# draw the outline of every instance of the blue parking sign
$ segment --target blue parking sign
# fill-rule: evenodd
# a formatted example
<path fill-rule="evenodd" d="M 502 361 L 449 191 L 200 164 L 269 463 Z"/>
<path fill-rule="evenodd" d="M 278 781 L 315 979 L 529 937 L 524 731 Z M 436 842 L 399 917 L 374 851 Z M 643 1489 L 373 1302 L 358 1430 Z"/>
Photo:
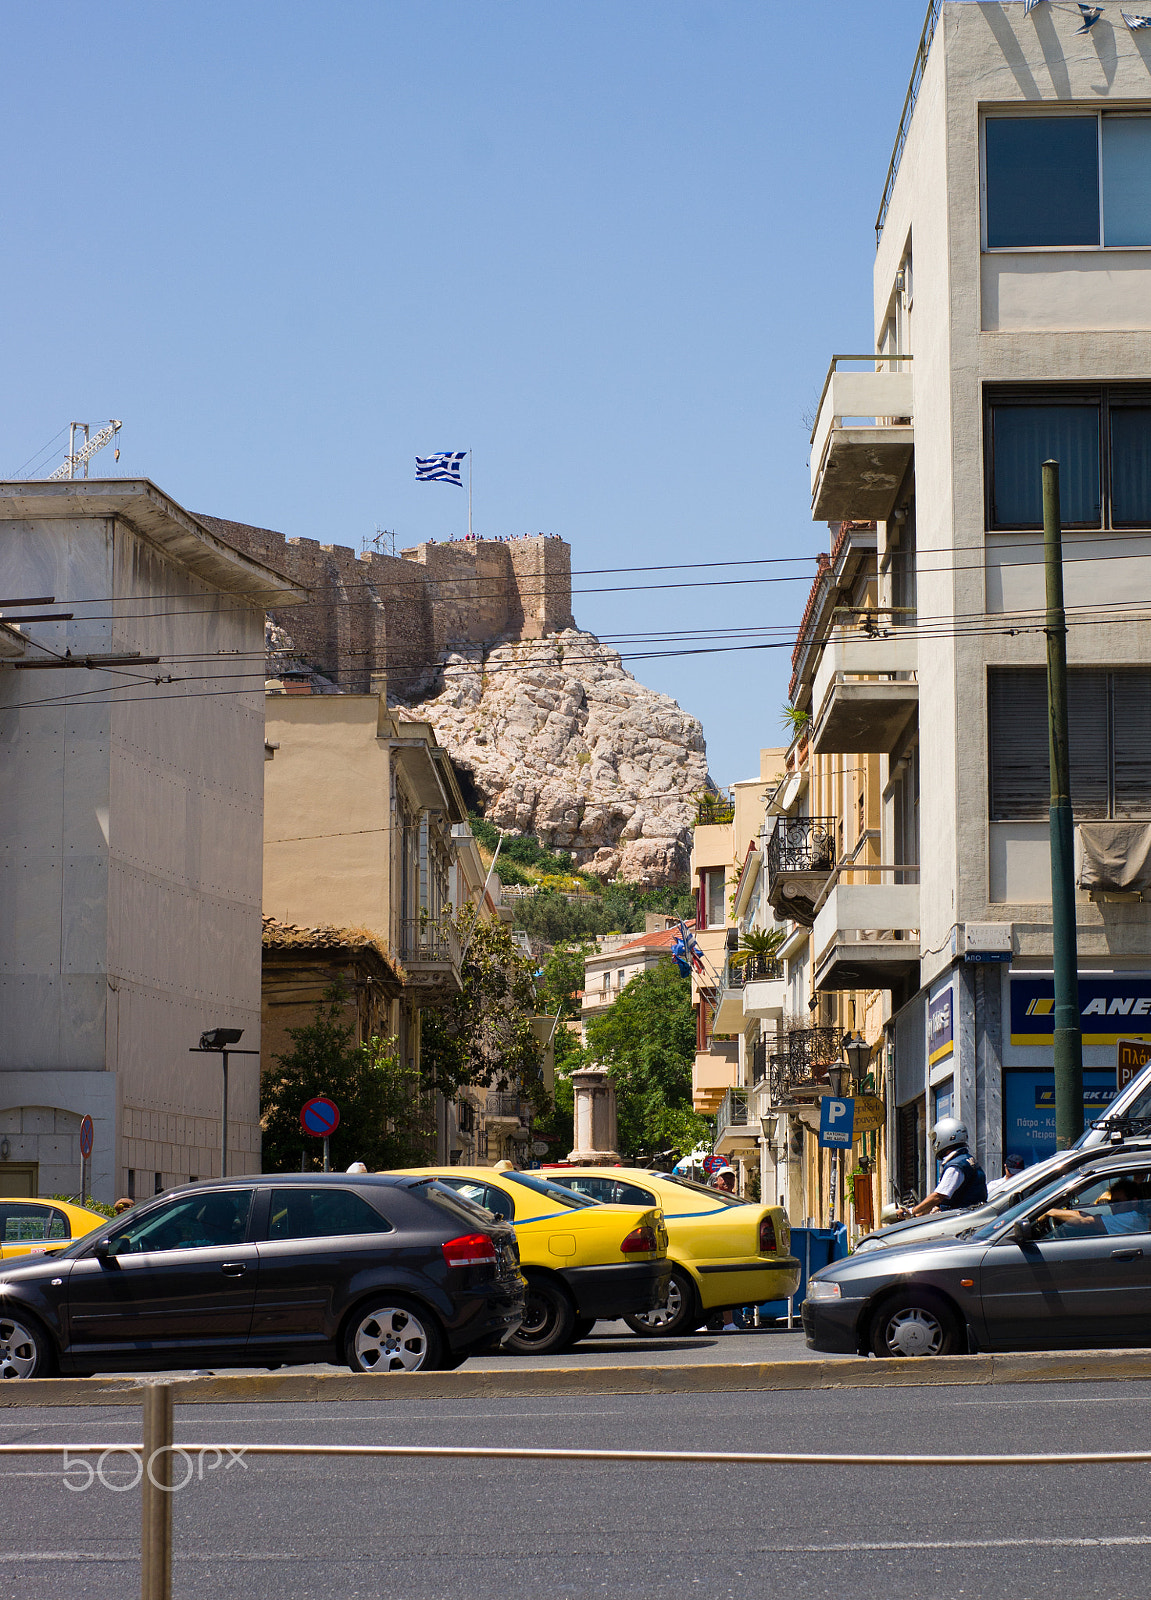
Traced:
<path fill-rule="evenodd" d="M 854 1101 L 851 1097 L 840 1098 L 825 1096 L 821 1099 L 819 1141 L 820 1148 L 850 1149 L 853 1145 Z"/>

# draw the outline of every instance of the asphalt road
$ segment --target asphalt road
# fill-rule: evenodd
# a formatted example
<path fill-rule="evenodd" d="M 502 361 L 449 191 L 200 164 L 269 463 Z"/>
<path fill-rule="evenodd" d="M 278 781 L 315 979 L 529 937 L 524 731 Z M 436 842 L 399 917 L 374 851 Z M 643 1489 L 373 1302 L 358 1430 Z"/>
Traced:
<path fill-rule="evenodd" d="M 1145 1600 L 1151 1554 L 1151 1498 L 1147 1466 L 984 1468 L 773 1467 L 450 1461 L 310 1461 L 251 1458 L 205 1470 L 174 1498 L 175 1600 L 358 1600 L 507 1600 L 759 1596 L 929 1600 L 1079 1600 L 1099 1592 L 1112 1600 Z M 600 1397 L 467 1402 L 394 1397 L 342 1404 L 201 1406 L 177 1409 L 177 1438 L 238 1444 L 263 1441 L 666 1448 L 980 1452 L 1146 1447 L 1151 1416 L 1151 1382 Z M 0 1600 L 116 1600 L 138 1591 L 139 1495 L 100 1485 L 70 1492 L 54 1459 L 1 1460 Z M 138 1408 L 14 1408 L 0 1412 L 3 1440 L 138 1439 Z M 111 1457 L 103 1469 L 109 1485 L 135 1475 L 127 1457 Z"/>

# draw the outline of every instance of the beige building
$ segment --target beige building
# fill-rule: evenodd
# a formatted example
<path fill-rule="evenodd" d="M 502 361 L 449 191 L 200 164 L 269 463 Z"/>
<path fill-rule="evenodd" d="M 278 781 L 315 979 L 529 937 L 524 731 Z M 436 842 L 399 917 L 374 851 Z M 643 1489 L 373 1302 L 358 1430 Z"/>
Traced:
<path fill-rule="evenodd" d="M 190 1053 L 204 1030 L 222 1025 L 244 1029 L 243 1046 L 259 1047 L 264 611 L 304 599 L 295 585 L 234 550 L 146 479 L 0 483 L 0 592 L 9 597 L 54 598 L 38 609 L 48 619 L 3 627 L 0 643 L 0 708 L 7 753 L 1 767 L 0 954 L 0 1192 L 77 1193 L 79 1186 L 79 1128 L 85 1114 L 95 1123 L 87 1191 L 105 1202 L 219 1172 L 222 1075 L 218 1056 Z M 260 1170 L 259 1090 L 256 1057 L 234 1056 L 231 1066 L 228 1144 L 230 1171 Z"/>
<path fill-rule="evenodd" d="M 590 1019 L 614 1002 L 633 978 L 656 967 L 662 961 L 670 958 L 672 946 L 678 937 L 678 919 L 648 912 L 644 934 L 612 934 L 596 936 L 596 952 L 586 955 L 584 965 L 584 988 L 581 1002 L 580 1037 L 582 1045 L 587 1045 L 587 1025 Z"/>

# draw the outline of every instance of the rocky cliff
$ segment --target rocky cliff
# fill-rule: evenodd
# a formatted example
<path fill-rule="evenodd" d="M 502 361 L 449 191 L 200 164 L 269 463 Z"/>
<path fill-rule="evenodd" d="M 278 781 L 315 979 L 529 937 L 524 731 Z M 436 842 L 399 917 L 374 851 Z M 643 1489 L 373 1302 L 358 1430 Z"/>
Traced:
<path fill-rule="evenodd" d="M 619 877 L 652 887 L 687 874 L 695 795 L 709 783 L 702 725 L 671 700 L 642 686 L 623 667 L 619 655 L 586 632 L 571 628 L 542 639 L 503 643 L 486 651 L 464 647 L 443 656 L 443 690 L 407 709 L 432 724 L 457 765 L 469 774 L 484 802 L 486 817 L 504 830 L 536 835 L 544 846 L 571 852 L 577 864 L 607 879 Z"/>

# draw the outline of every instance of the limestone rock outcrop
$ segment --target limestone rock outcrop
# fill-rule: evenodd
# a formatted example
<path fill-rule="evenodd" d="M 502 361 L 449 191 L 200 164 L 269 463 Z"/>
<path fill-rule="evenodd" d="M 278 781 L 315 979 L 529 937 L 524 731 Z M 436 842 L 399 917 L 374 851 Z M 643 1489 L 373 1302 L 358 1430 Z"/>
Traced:
<path fill-rule="evenodd" d="M 484 802 L 486 818 L 505 830 L 534 835 L 548 848 L 570 851 L 576 863 L 607 880 L 618 877 L 651 887 L 683 877 L 688 869 L 695 795 L 709 784 L 703 726 L 669 698 L 644 687 L 623 668 L 619 654 L 575 627 L 542 639 L 503 643 L 487 651 L 463 647 L 443 657 L 443 687 L 438 694 L 406 709 L 432 724 L 454 761 L 470 775 Z"/>

